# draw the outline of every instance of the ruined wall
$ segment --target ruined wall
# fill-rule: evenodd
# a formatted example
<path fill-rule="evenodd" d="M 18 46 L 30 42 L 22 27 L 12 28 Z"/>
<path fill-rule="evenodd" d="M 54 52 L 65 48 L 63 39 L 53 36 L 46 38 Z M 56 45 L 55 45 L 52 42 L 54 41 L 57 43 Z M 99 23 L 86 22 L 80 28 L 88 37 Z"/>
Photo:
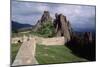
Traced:
<path fill-rule="evenodd" d="M 35 40 L 37 44 L 44 45 L 64 45 L 65 41 L 64 37 L 59 37 L 47 38 L 39 37 L 35 36 L 33 37 L 29 40 L 34 39 Z M 23 41 L 22 37 L 18 37 L 20 38 L 12 38 L 11 43 L 18 43 L 18 40 L 22 40 L 20 41 L 24 42 L 27 41 L 28 37 L 25 37 L 24 41 Z M 34 41 L 33 40 L 33 42 L 34 42 Z"/>

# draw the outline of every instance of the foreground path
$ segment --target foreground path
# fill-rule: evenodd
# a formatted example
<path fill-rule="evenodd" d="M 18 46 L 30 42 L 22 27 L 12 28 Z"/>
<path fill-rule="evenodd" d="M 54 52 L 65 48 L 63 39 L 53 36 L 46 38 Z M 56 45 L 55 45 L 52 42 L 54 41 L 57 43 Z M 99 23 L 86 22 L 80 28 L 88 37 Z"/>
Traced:
<path fill-rule="evenodd" d="M 12 66 L 21 65 L 29 65 L 38 64 L 38 63 L 35 58 L 35 54 L 36 42 L 34 38 L 30 39 L 32 40 L 26 41 L 21 45 L 21 46 L 15 59 L 12 65 Z"/>

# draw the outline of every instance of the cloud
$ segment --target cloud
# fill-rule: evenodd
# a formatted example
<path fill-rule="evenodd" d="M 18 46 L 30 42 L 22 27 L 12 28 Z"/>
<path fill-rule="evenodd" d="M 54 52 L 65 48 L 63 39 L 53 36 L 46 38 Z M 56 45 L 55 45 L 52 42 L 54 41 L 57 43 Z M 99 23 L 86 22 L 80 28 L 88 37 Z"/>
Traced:
<path fill-rule="evenodd" d="M 32 24 L 32 25 L 36 24 L 36 22 L 40 19 L 42 15 L 44 10 L 48 10 L 50 13 L 50 14 L 54 19 L 55 13 L 61 13 L 65 15 L 69 20 L 71 23 L 72 27 L 76 28 L 74 27 L 87 28 L 85 27 L 94 28 L 95 26 L 95 8 L 94 6 L 90 6 L 76 5 L 59 4 L 51 3 L 42 3 L 30 2 L 26 2 L 12 1 L 12 20 L 13 20 L 17 21 L 21 23 L 25 23 Z"/>

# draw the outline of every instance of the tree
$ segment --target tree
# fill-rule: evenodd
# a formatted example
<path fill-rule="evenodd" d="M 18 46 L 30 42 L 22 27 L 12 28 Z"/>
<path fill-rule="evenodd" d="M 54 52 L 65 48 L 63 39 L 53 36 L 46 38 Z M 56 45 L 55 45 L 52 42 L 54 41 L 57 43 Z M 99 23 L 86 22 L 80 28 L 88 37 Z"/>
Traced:
<path fill-rule="evenodd" d="M 39 32 L 37 33 L 45 37 L 53 37 L 54 35 L 54 28 L 53 23 L 49 21 L 50 22 L 44 22 L 42 23 L 40 28 L 39 28 L 37 32 Z"/>

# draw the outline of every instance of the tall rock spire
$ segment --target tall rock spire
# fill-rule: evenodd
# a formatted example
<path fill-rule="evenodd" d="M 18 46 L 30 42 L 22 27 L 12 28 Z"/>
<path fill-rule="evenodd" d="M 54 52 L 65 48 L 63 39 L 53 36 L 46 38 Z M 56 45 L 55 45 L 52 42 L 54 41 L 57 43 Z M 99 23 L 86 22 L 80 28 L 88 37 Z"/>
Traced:
<path fill-rule="evenodd" d="M 56 19 L 54 21 L 55 30 L 56 36 L 64 36 L 65 38 L 65 40 L 66 42 L 71 40 L 71 27 L 70 23 L 67 19 L 66 16 L 65 16 L 62 14 L 58 14 L 56 13 L 55 15 Z"/>
<path fill-rule="evenodd" d="M 52 21 L 52 19 L 50 15 L 49 11 L 44 11 L 44 12 L 40 20 L 42 21 L 40 22 Z"/>
<path fill-rule="evenodd" d="M 41 15 L 41 19 L 38 20 L 37 23 L 34 28 L 33 31 L 37 31 L 42 25 L 44 23 L 52 22 L 52 19 L 50 15 L 49 11 L 44 11 L 42 17 Z"/>

